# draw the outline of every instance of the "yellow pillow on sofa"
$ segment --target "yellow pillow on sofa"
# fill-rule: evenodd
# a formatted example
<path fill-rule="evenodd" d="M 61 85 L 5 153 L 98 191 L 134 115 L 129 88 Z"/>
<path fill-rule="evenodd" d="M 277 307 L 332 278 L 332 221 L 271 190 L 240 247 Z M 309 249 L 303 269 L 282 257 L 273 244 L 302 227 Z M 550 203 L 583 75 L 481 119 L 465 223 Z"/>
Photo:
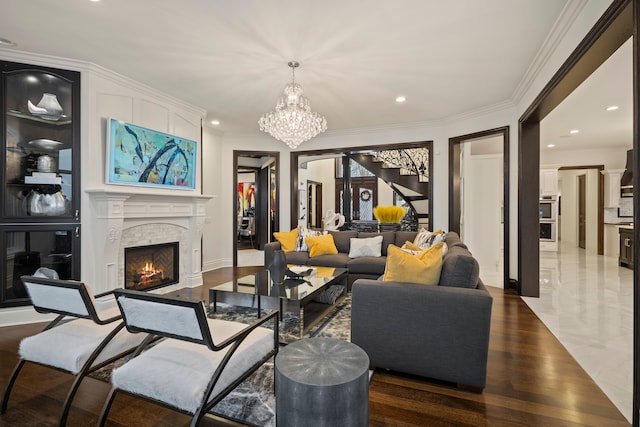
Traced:
<path fill-rule="evenodd" d="M 283 252 L 290 252 L 295 250 L 298 236 L 298 230 L 299 229 L 295 228 L 288 232 L 274 232 L 273 234 L 277 241 L 280 242 Z"/>
<path fill-rule="evenodd" d="M 338 251 L 335 245 L 334 238 L 330 233 L 325 235 L 306 237 L 305 240 L 309 248 L 309 256 L 312 257 L 328 254 L 338 254 Z"/>
<path fill-rule="evenodd" d="M 383 281 L 390 281 L 416 283 L 428 285 L 438 285 L 440 278 L 445 243 L 441 242 L 415 255 L 405 251 L 394 245 L 389 245 Z"/>

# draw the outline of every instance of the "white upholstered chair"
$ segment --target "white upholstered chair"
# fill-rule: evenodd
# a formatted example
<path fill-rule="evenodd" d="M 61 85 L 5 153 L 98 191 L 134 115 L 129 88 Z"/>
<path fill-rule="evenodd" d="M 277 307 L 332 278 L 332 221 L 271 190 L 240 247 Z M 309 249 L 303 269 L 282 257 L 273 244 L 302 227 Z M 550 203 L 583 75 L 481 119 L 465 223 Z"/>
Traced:
<path fill-rule="evenodd" d="M 134 351 L 145 337 L 130 333 L 126 330 L 114 298 L 111 292 L 93 296 L 83 282 L 61 280 L 30 276 L 23 276 L 22 281 L 30 297 L 34 308 L 41 313 L 53 313 L 58 315 L 41 333 L 22 339 L 19 348 L 20 359 L 13 372 L 6 387 L 0 410 L 4 413 L 6 411 L 11 391 L 18 375 L 26 362 L 30 362 L 55 368 L 74 374 L 75 378 L 63 405 L 58 425 L 65 425 L 72 400 L 85 376 Z"/>
<path fill-rule="evenodd" d="M 103 426 L 118 391 L 133 395 L 192 416 L 191 426 L 196 426 L 203 416 L 239 384 L 278 351 L 278 319 L 276 311 L 262 317 L 250 324 L 207 318 L 203 303 L 131 290 L 115 290 L 116 295 L 127 329 L 132 332 L 141 332 L 165 338 L 149 348 L 143 343 L 128 362 L 112 372 L 112 388 L 97 425 Z M 269 321 L 273 321 L 273 330 L 262 326 Z"/>

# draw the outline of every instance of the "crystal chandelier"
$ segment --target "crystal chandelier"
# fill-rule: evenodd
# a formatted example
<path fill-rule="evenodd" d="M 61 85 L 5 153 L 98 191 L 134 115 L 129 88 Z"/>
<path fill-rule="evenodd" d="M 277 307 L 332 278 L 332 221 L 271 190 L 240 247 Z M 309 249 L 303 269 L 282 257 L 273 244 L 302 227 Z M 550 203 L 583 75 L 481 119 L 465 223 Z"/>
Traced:
<path fill-rule="evenodd" d="M 258 120 L 260 130 L 270 134 L 276 139 L 286 143 L 291 149 L 295 149 L 303 142 L 308 140 L 325 131 L 327 127 L 326 119 L 317 113 L 311 111 L 308 99 L 303 95 L 303 91 L 301 85 L 295 82 L 295 68 L 300 65 L 297 61 L 292 61 L 287 64 L 292 70 L 292 82 L 286 85 L 283 96 L 281 96 L 277 102 L 275 110 L 265 114 Z"/>

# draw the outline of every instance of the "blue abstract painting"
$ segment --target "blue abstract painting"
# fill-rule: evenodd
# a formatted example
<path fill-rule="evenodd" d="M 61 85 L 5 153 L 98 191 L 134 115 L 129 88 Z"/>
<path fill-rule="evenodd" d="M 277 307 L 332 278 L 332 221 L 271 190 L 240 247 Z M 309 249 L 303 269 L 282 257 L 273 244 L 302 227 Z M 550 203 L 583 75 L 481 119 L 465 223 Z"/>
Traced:
<path fill-rule="evenodd" d="M 108 129 L 108 161 L 106 179 L 109 184 L 137 185 L 185 189 L 195 189 L 195 178 L 197 142 L 109 118 Z"/>

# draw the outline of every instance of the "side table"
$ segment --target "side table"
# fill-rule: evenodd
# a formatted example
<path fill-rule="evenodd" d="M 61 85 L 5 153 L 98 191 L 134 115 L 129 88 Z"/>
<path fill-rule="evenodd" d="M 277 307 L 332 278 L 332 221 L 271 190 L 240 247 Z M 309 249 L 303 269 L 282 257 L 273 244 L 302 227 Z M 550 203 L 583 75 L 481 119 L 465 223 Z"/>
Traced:
<path fill-rule="evenodd" d="M 277 426 L 313 426 L 317 427 L 352 426 L 368 426 L 369 404 L 369 359 L 366 353 L 358 346 L 349 342 L 332 338 L 309 338 L 292 343 L 280 350 L 275 359 L 276 421 Z"/>

